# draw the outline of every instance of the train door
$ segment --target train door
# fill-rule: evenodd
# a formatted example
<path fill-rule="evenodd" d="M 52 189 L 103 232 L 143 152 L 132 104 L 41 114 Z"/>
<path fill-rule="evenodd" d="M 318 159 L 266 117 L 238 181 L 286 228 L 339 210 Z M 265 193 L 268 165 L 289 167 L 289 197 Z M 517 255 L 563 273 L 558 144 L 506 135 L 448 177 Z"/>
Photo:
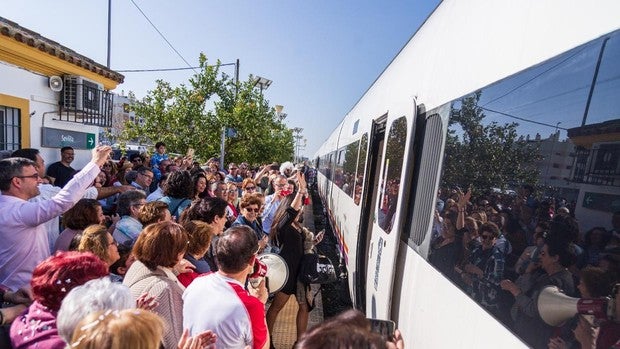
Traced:
<path fill-rule="evenodd" d="M 364 171 L 363 178 L 365 178 L 361 201 L 361 210 L 358 239 L 356 249 L 356 266 L 351 285 L 354 297 L 353 299 L 356 308 L 365 312 L 366 298 L 366 292 L 365 294 L 368 256 L 368 250 L 370 242 L 369 226 L 372 224 L 372 218 L 376 201 L 376 190 L 373 189 L 379 185 L 379 173 L 383 151 L 387 115 L 379 119 L 374 121 L 371 129 L 369 141 L 360 143 L 365 149 L 360 149 L 360 153 L 367 154 L 365 159 L 360 158 L 360 162 L 364 161 L 367 164 L 361 169 Z"/>
<path fill-rule="evenodd" d="M 413 128 L 415 117 L 415 104 L 408 115 L 394 113 L 388 116 L 386 125 L 383 156 L 381 160 L 379 182 L 371 188 L 372 197 L 375 202 L 369 223 L 369 244 L 366 282 L 366 314 L 372 318 L 389 319 L 391 314 L 391 304 L 396 257 L 398 252 L 404 212 L 402 208 L 407 200 L 402 200 L 404 184 L 407 178 L 411 178 L 412 169 L 403 170 L 409 166 L 406 160 L 409 155 L 408 149 L 413 137 Z"/>

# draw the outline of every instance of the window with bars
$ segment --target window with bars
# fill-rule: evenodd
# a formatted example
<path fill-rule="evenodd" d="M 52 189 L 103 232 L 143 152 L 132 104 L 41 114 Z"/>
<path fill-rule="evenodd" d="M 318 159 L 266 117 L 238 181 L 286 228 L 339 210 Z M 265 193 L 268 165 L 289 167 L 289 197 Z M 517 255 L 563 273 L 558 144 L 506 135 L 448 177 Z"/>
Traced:
<path fill-rule="evenodd" d="M 0 150 L 18 150 L 21 146 L 21 111 L 18 109 L 0 105 Z"/>

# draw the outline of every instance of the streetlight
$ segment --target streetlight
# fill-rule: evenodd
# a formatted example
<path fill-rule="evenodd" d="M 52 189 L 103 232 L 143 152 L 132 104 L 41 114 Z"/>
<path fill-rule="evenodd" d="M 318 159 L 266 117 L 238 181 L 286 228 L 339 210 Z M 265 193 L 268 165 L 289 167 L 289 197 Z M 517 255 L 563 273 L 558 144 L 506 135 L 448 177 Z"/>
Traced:
<path fill-rule="evenodd" d="M 275 105 L 276 115 L 280 121 L 282 121 L 287 117 L 287 113 L 283 113 L 282 111 L 284 107 L 285 106 L 279 105 Z"/>
<path fill-rule="evenodd" d="M 304 137 L 300 134 L 303 132 L 303 128 L 297 127 L 296 127 L 292 129 L 292 130 L 294 134 L 295 144 L 295 162 L 299 162 L 299 153 L 301 145 L 301 141 Z"/>
<path fill-rule="evenodd" d="M 266 78 L 258 76 L 256 76 L 256 81 L 255 79 L 254 87 L 258 86 L 260 87 L 261 95 L 263 92 L 263 90 L 267 89 L 271 85 L 272 81 Z"/>
<path fill-rule="evenodd" d="M 549 155 L 549 159 L 547 163 L 547 168 L 545 176 L 545 184 L 547 184 L 547 181 L 550 180 L 549 175 L 549 171 L 552 164 L 552 159 L 555 146 L 555 143 L 559 141 L 559 137 L 558 130 L 559 126 L 561 123 L 561 121 L 556 123 L 555 130 L 553 136 L 549 138 L 551 141 L 551 147 Z"/>

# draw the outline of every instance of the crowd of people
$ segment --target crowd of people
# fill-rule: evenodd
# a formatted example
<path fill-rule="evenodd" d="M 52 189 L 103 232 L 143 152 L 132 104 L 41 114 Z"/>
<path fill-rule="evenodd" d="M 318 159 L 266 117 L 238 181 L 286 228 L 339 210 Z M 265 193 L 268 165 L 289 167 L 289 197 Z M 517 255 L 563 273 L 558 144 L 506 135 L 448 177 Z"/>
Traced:
<path fill-rule="evenodd" d="M 321 235 L 316 236 L 302 226 L 303 208 L 309 196 L 303 170 L 290 163 L 266 165 L 254 170 L 246 163 L 228 163 L 227 171 L 221 168 L 218 159 L 212 158 L 203 166 L 189 157 L 174 159 L 166 154 L 165 144 L 158 141 L 154 155 L 134 154 L 117 162 L 110 159 L 111 147 L 98 147 L 92 151 L 92 160 L 80 171 L 73 169 L 74 150 L 69 147 L 61 148 L 61 160 L 47 167 L 38 149 L 21 149 L 0 161 L 0 239 L 0 279 L 2 300 L 7 306 L 0 310 L 0 345 L 16 348 L 269 348 L 276 317 L 292 294 L 299 306 L 296 323 L 298 340 L 305 338 L 308 319 L 308 286 L 299 281 L 296 274 L 303 253 L 320 241 Z M 246 281 L 253 272 L 258 253 L 279 253 L 288 266 L 289 276 L 287 284 L 272 296 L 271 304 L 266 312 L 269 291 L 264 280 L 256 285 Z"/>
<path fill-rule="evenodd" d="M 525 186 L 515 195 L 497 193 L 481 194 L 473 198 L 471 190 L 465 193 L 458 190 L 445 190 L 438 193 L 430 261 L 442 273 L 534 348 L 610 348 L 620 345 L 620 322 L 612 316 L 604 321 L 581 321 L 579 315 L 560 326 L 552 326 L 544 322 L 538 308 L 538 296 L 547 286 L 555 286 L 570 297 L 588 298 L 613 297 L 614 286 L 620 282 L 620 212 L 613 213 L 610 230 L 600 226 L 583 231 L 574 217 L 574 210 L 565 200 L 552 198 L 538 199 L 531 186 Z"/>

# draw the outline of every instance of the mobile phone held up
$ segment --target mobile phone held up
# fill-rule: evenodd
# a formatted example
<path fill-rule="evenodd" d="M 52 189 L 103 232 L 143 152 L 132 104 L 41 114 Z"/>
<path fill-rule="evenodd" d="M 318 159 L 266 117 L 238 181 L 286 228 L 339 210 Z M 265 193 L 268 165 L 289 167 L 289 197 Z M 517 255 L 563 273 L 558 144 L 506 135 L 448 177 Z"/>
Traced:
<path fill-rule="evenodd" d="M 390 320 L 383 320 L 368 318 L 371 325 L 371 331 L 379 334 L 383 337 L 385 341 L 390 341 L 394 338 L 395 326 L 395 322 Z"/>

